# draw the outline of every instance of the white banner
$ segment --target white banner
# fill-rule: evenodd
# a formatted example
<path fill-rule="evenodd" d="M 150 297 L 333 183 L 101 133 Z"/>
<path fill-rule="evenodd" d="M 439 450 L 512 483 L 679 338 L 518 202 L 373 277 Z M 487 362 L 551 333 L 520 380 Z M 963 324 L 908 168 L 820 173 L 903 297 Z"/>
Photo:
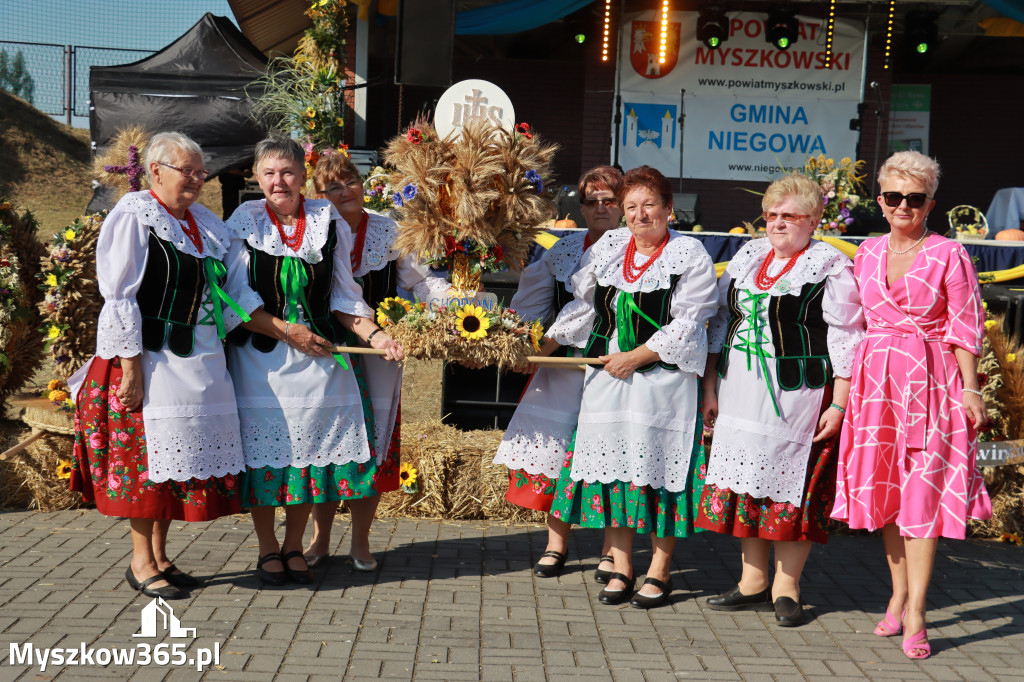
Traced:
<path fill-rule="evenodd" d="M 716 50 L 709 49 L 695 37 L 699 12 L 670 12 L 665 64 L 659 63 L 660 17 L 654 10 L 624 15 L 620 57 L 620 90 L 678 96 L 681 88 L 688 94 L 718 94 L 840 99 L 861 99 L 865 30 L 862 24 L 840 19 L 835 20 L 833 36 L 833 65 L 825 69 L 826 21 L 799 15 L 799 38 L 788 50 L 780 51 L 765 40 L 765 12 L 729 12 L 730 35 Z"/>
<path fill-rule="evenodd" d="M 858 133 L 849 129 L 849 121 L 857 115 L 857 101 L 791 100 L 787 101 L 774 98 L 702 96 L 687 94 L 685 101 L 686 113 L 683 141 L 683 178 L 767 181 L 782 174 L 784 169 L 804 165 L 808 157 L 823 154 L 838 161 L 844 157 L 854 158 Z"/>

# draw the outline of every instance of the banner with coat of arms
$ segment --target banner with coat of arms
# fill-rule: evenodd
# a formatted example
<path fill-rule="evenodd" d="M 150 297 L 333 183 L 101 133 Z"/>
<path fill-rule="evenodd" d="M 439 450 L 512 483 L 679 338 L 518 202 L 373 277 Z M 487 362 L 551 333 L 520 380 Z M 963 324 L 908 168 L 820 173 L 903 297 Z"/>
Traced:
<path fill-rule="evenodd" d="M 714 51 L 695 38 L 699 12 L 669 12 L 664 61 L 660 61 L 661 27 L 659 12 L 647 11 L 624 15 L 619 60 L 620 129 L 617 141 L 619 162 L 625 169 L 648 163 L 670 176 L 699 179 L 766 180 L 781 173 L 783 167 L 802 166 L 808 155 L 822 153 L 837 158 L 856 155 L 857 134 L 848 128 L 862 94 L 865 39 L 865 26 L 838 18 L 835 23 L 831 68 L 825 68 L 825 20 L 798 15 L 800 36 L 786 52 L 776 49 L 764 37 L 766 13 L 729 12 L 729 37 Z"/>

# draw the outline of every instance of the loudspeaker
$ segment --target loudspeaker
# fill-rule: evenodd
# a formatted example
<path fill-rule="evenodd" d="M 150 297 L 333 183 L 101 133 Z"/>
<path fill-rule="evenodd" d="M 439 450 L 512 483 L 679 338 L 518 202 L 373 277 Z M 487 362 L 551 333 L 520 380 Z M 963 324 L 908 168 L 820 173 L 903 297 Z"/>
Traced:
<path fill-rule="evenodd" d="M 395 83 L 419 86 L 448 87 L 452 81 L 452 61 L 454 41 L 455 9 L 455 0 L 400 0 L 399 5 L 396 50 L 396 62 Z"/>

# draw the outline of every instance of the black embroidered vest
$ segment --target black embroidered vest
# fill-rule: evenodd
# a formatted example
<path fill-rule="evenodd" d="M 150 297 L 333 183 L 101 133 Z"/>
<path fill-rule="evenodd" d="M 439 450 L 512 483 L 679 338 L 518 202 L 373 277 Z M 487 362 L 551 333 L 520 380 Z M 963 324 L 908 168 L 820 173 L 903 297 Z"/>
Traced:
<path fill-rule="evenodd" d="M 375 311 L 385 298 L 398 296 L 398 285 L 397 280 L 398 272 L 397 261 L 392 260 L 387 262 L 381 269 L 369 271 L 355 279 L 362 285 L 363 300 Z"/>
<path fill-rule="evenodd" d="M 327 240 L 321 250 L 321 260 L 313 265 L 301 259 L 297 259 L 304 270 L 308 281 L 303 292 L 310 307 L 299 320 L 317 334 L 335 344 L 343 343 L 345 336 L 343 327 L 330 310 L 330 298 L 333 274 L 333 256 L 337 241 L 336 230 L 331 229 Z M 249 265 L 248 272 L 249 286 L 259 294 L 263 301 L 263 309 L 275 317 L 286 319 L 287 311 L 286 294 L 280 280 L 282 264 L 286 257 L 270 255 L 245 243 L 249 254 Z M 251 336 L 253 347 L 263 352 L 270 352 L 277 346 L 277 340 L 262 334 L 251 332 L 240 326 L 229 333 L 229 341 L 242 346 Z"/>
<path fill-rule="evenodd" d="M 203 259 L 180 252 L 169 242 L 162 239 L 150 227 L 147 260 L 141 285 L 136 298 L 142 317 L 142 335 L 143 347 L 150 351 L 159 351 L 166 345 L 172 352 L 181 357 L 190 356 L 194 348 L 194 328 L 197 323 L 207 279 Z"/>
<path fill-rule="evenodd" d="M 571 302 L 574 298 L 573 294 L 569 292 L 566 283 L 556 279 L 554 285 L 554 313 L 551 319 L 553 321 L 569 302 Z M 568 356 L 568 347 L 561 346 L 550 355 L 553 357 L 564 357 Z"/>
<path fill-rule="evenodd" d="M 803 386 L 810 388 L 819 388 L 833 381 L 833 371 L 827 345 L 828 324 L 824 321 L 822 306 L 827 279 L 816 283 L 805 283 L 798 296 L 788 295 L 766 297 L 767 317 L 772 337 L 772 351 L 776 364 L 776 374 L 781 390 L 795 390 Z M 742 291 L 732 282 L 728 296 L 730 319 L 725 344 L 731 345 L 734 337 L 747 314 L 740 302 Z M 723 352 L 719 359 L 719 374 L 725 377 L 728 353 Z"/>
<path fill-rule="evenodd" d="M 609 340 L 616 327 L 616 312 L 619 290 L 611 286 L 596 285 L 594 297 L 594 305 L 597 315 L 597 319 L 584 353 L 586 357 L 598 357 L 609 353 Z M 669 287 L 648 292 L 634 292 L 633 297 L 637 307 L 662 327 L 671 322 L 670 309 L 672 295 L 680 275 L 672 275 Z M 638 315 L 632 314 L 629 323 L 633 326 L 637 347 L 645 343 L 659 329 Z M 656 361 L 636 369 L 640 372 L 647 372 L 659 366 L 669 370 L 678 370 L 678 365 Z"/>

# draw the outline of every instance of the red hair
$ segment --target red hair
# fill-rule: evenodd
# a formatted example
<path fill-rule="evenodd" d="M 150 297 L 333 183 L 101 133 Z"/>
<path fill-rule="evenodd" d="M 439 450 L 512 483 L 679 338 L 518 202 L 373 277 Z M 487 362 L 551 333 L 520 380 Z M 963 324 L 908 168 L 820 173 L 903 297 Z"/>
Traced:
<path fill-rule="evenodd" d="M 603 188 L 611 191 L 613 195 L 618 196 L 618 192 L 621 186 L 623 178 L 622 173 L 613 167 L 605 165 L 599 165 L 585 172 L 581 177 L 578 184 L 578 188 L 579 196 L 581 201 L 586 198 L 586 191 L 588 186 L 593 186 L 595 190 Z"/>
<path fill-rule="evenodd" d="M 623 179 L 622 184 L 616 195 L 620 204 L 624 202 L 626 195 L 636 188 L 645 188 L 660 196 L 664 205 L 669 207 L 673 202 L 672 186 L 668 179 L 657 169 L 645 165 L 627 171 Z"/>

